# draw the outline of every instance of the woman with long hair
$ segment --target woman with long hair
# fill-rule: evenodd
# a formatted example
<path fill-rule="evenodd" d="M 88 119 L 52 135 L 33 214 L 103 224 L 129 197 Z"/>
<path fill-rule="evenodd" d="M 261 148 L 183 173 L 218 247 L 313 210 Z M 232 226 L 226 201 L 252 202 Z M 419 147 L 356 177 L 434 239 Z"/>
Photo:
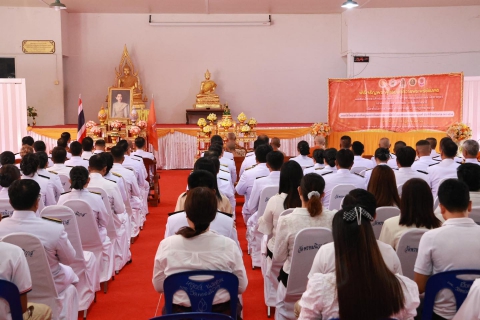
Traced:
<path fill-rule="evenodd" d="M 276 238 L 274 246 L 272 264 L 283 263 L 278 279 L 281 283 L 278 284 L 277 305 L 277 311 L 279 306 L 278 303 L 282 303 L 286 290 L 287 282 L 290 271 L 293 253 L 292 250 L 297 233 L 303 229 L 311 227 L 323 227 L 331 229 L 331 225 L 334 214 L 334 212 L 322 207 L 322 200 L 324 196 L 325 182 L 321 176 L 314 173 L 311 173 L 304 176 L 301 181 L 298 191 L 302 204 L 301 208 L 296 208 L 288 215 L 279 218 L 276 229 Z"/>
<path fill-rule="evenodd" d="M 427 182 L 420 178 L 412 178 L 405 183 L 402 188 L 402 197 L 400 203 L 400 216 L 389 218 L 384 222 L 379 239 L 383 242 L 389 244 L 396 249 L 400 238 L 403 234 L 410 229 L 416 228 L 423 229 L 432 229 L 440 227 L 442 223 L 435 215 L 433 209 L 433 198 L 430 187 Z"/>
<path fill-rule="evenodd" d="M 58 205 L 62 205 L 69 200 L 82 200 L 88 203 L 93 212 L 96 219 L 101 240 L 105 242 L 107 235 L 107 227 L 110 218 L 102 198 L 101 194 L 90 192 L 87 188 L 90 181 L 88 170 L 82 166 L 77 166 L 72 168 L 69 174 L 71 186 L 71 191 L 63 193 L 59 198 Z"/>
<path fill-rule="evenodd" d="M 383 165 L 379 165 L 372 170 L 371 176 L 368 185 L 367 190 L 375 196 L 377 203 L 377 207 L 392 206 L 400 207 L 400 199 L 397 188 L 395 175 L 393 171 L 389 166 Z"/>
<path fill-rule="evenodd" d="M 206 187 L 198 187 L 188 191 L 185 203 L 185 210 L 189 226 L 179 230 L 176 235 L 168 237 L 161 241 L 156 254 L 154 264 L 153 285 L 156 291 L 160 293 L 164 291 L 163 285 L 165 278 L 172 274 L 186 271 L 199 270 L 215 270 L 231 272 L 237 276 L 239 281 L 239 295 L 245 291 L 247 284 L 246 272 L 238 245 L 231 239 L 213 232 L 209 231 L 210 223 L 215 219 L 217 212 L 217 199 L 214 190 Z M 212 312 L 230 314 L 229 305 L 229 299 L 237 299 L 237 297 L 229 297 L 225 290 L 219 290 L 214 297 Z M 191 311 L 190 302 L 185 292 L 176 292 L 173 298 L 173 309 L 175 313 Z"/>
<path fill-rule="evenodd" d="M 337 150 L 334 148 L 331 148 L 327 149 L 323 152 L 324 164 L 325 165 L 323 169 L 317 170 L 314 172 L 320 175 L 322 175 L 326 173 L 333 172 L 335 173 L 337 171 L 336 164 L 336 160 Z"/>
<path fill-rule="evenodd" d="M 11 164 L 5 164 L 7 165 L 3 165 L 0 169 L 0 186 L 3 188 L 0 188 L 0 199 L 9 199 L 8 193 L 8 189 L 13 182 L 20 179 L 21 175 L 20 171 L 15 165 Z"/>
<path fill-rule="evenodd" d="M 37 171 L 39 166 L 39 162 L 35 154 L 31 153 L 26 153 L 22 158 L 20 165 L 20 167 L 22 174 L 21 179 L 30 179 L 34 180 L 38 183 L 40 187 L 41 201 L 43 201 L 44 206 L 48 206 L 57 204 L 55 197 L 54 191 L 53 184 L 49 183 L 50 179 L 47 177 L 38 174 Z"/>
<path fill-rule="evenodd" d="M 290 160 L 298 162 L 302 168 L 303 169 L 313 166 L 314 164 L 313 159 L 308 156 L 310 153 L 310 149 L 309 145 L 307 141 L 301 140 L 297 145 L 297 150 L 299 154 L 299 155 L 295 157 L 290 159 Z"/>
<path fill-rule="evenodd" d="M 419 293 L 416 283 L 405 277 L 394 273 L 387 267 L 374 235 L 371 223 L 375 217 L 363 207 L 359 205 L 349 206 L 344 205 L 343 209 L 337 212 L 333 220 L 332 230 L 335 258 L 335 271 L 328 273 L 315 273 L 309 280 L 307 288 L 300 301 L 301 311 L 299 319 L 324 319 L 339 318 L 343 320 L 363 319 L 378 320 L 390 318 L 403 319 L 412 319 L 416 314 L 416 309 L 419 304 Z"/>
<path fill-rule="evenodd" d="M 388 162 L 391 158 L 391 156 L 390 152 L 388 148 L 378 148 L 375 150 L 374 157 L 373 156 L 372 160 L 374 163 L 374 167 L 383 165 L 388 166 Z M 365 181 L 365 188 L 367 189 L 372 172 L 373 168 L 372 169 L 368 169 L 366 170 L 364 175 Z"/>

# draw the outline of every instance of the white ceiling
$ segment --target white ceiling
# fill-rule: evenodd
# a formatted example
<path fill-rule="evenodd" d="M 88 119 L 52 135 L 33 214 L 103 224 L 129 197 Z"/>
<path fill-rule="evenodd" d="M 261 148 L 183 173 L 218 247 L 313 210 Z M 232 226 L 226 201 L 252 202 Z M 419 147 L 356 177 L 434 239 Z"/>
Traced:
<path fill-rule="evenodd" d="M 345 10 L 339 6 L 346 0 L 60 0 L 68 7 L 67 11 L 71 13 L 174 13 L 194 14 L 198 13 L 203 14 L 207 13 L 214 14 L 252 14 L 256 13 L 287 14 L 339 13 Z M 480 5 L 480 0 L 357 0 L 361 8 L 384 8 L 407 7 L 431 7 L 454 6 L 465 6 Z M 46 7 L 55 0 L 0 0 L 0 6 L 15 7 Z"/>

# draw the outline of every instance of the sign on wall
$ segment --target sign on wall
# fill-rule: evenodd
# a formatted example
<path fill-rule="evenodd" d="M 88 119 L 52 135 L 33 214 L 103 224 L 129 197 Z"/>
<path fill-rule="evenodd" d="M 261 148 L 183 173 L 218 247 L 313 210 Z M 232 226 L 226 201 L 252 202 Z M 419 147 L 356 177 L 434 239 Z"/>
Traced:
<path fill-rule="evenodd" d="M 26 40 L 22 41 L 22 51 L 27 54 L 53 54 L 55 51 L 55 42 L 51 40 Z"/>
<path fill-rule="evenodd" d="M 329 79 L 329 124 L 334 132 L 382 129 L 397 132 L 405 132 L 417 130 L 436 130 L 445 131 L 450 124 L 462 121 L 463 81 L 463 73 L 413 76 L 382 78 Z"/>

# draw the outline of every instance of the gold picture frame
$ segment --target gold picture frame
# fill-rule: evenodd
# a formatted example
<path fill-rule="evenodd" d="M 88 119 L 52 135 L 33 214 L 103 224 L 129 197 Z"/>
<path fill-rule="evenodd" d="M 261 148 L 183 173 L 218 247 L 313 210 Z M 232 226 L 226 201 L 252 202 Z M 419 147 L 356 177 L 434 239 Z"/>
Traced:
<path fill-rule="evenodd" d="M 133 88 L 127 88 L 109 87 L 108 92 L 108 120 L 113 120 L 128 121 L 130 117 L 130 113 L 133 107 L 133 94 L 134 96 Z M 117 95 L 120 95 L 120 102 Z"/>

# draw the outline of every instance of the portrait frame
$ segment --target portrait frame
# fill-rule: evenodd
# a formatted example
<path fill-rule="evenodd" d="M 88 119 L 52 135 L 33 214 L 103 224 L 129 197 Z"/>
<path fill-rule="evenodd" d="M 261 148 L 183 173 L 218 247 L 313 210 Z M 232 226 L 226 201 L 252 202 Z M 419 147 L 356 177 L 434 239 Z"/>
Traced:
<path fill-rule="evenodd" d="M 128 121 L 130 117 L 130 113 L 133 107 L 133 94 L 134 96 L 133 88 L 125 88 L 113 87 L 109 87 L 108 94 L 108 120 L 113 120 Z M 122 117 L 115 116 L 111 113 L 115 110 L 113 110 L 113 104 L 117 102 L 116 96 L 119 94 L 122 94 L 122 102 L 128 104 L 128 109 L 126 115 L 126 117 L 122 116 Z"/>

